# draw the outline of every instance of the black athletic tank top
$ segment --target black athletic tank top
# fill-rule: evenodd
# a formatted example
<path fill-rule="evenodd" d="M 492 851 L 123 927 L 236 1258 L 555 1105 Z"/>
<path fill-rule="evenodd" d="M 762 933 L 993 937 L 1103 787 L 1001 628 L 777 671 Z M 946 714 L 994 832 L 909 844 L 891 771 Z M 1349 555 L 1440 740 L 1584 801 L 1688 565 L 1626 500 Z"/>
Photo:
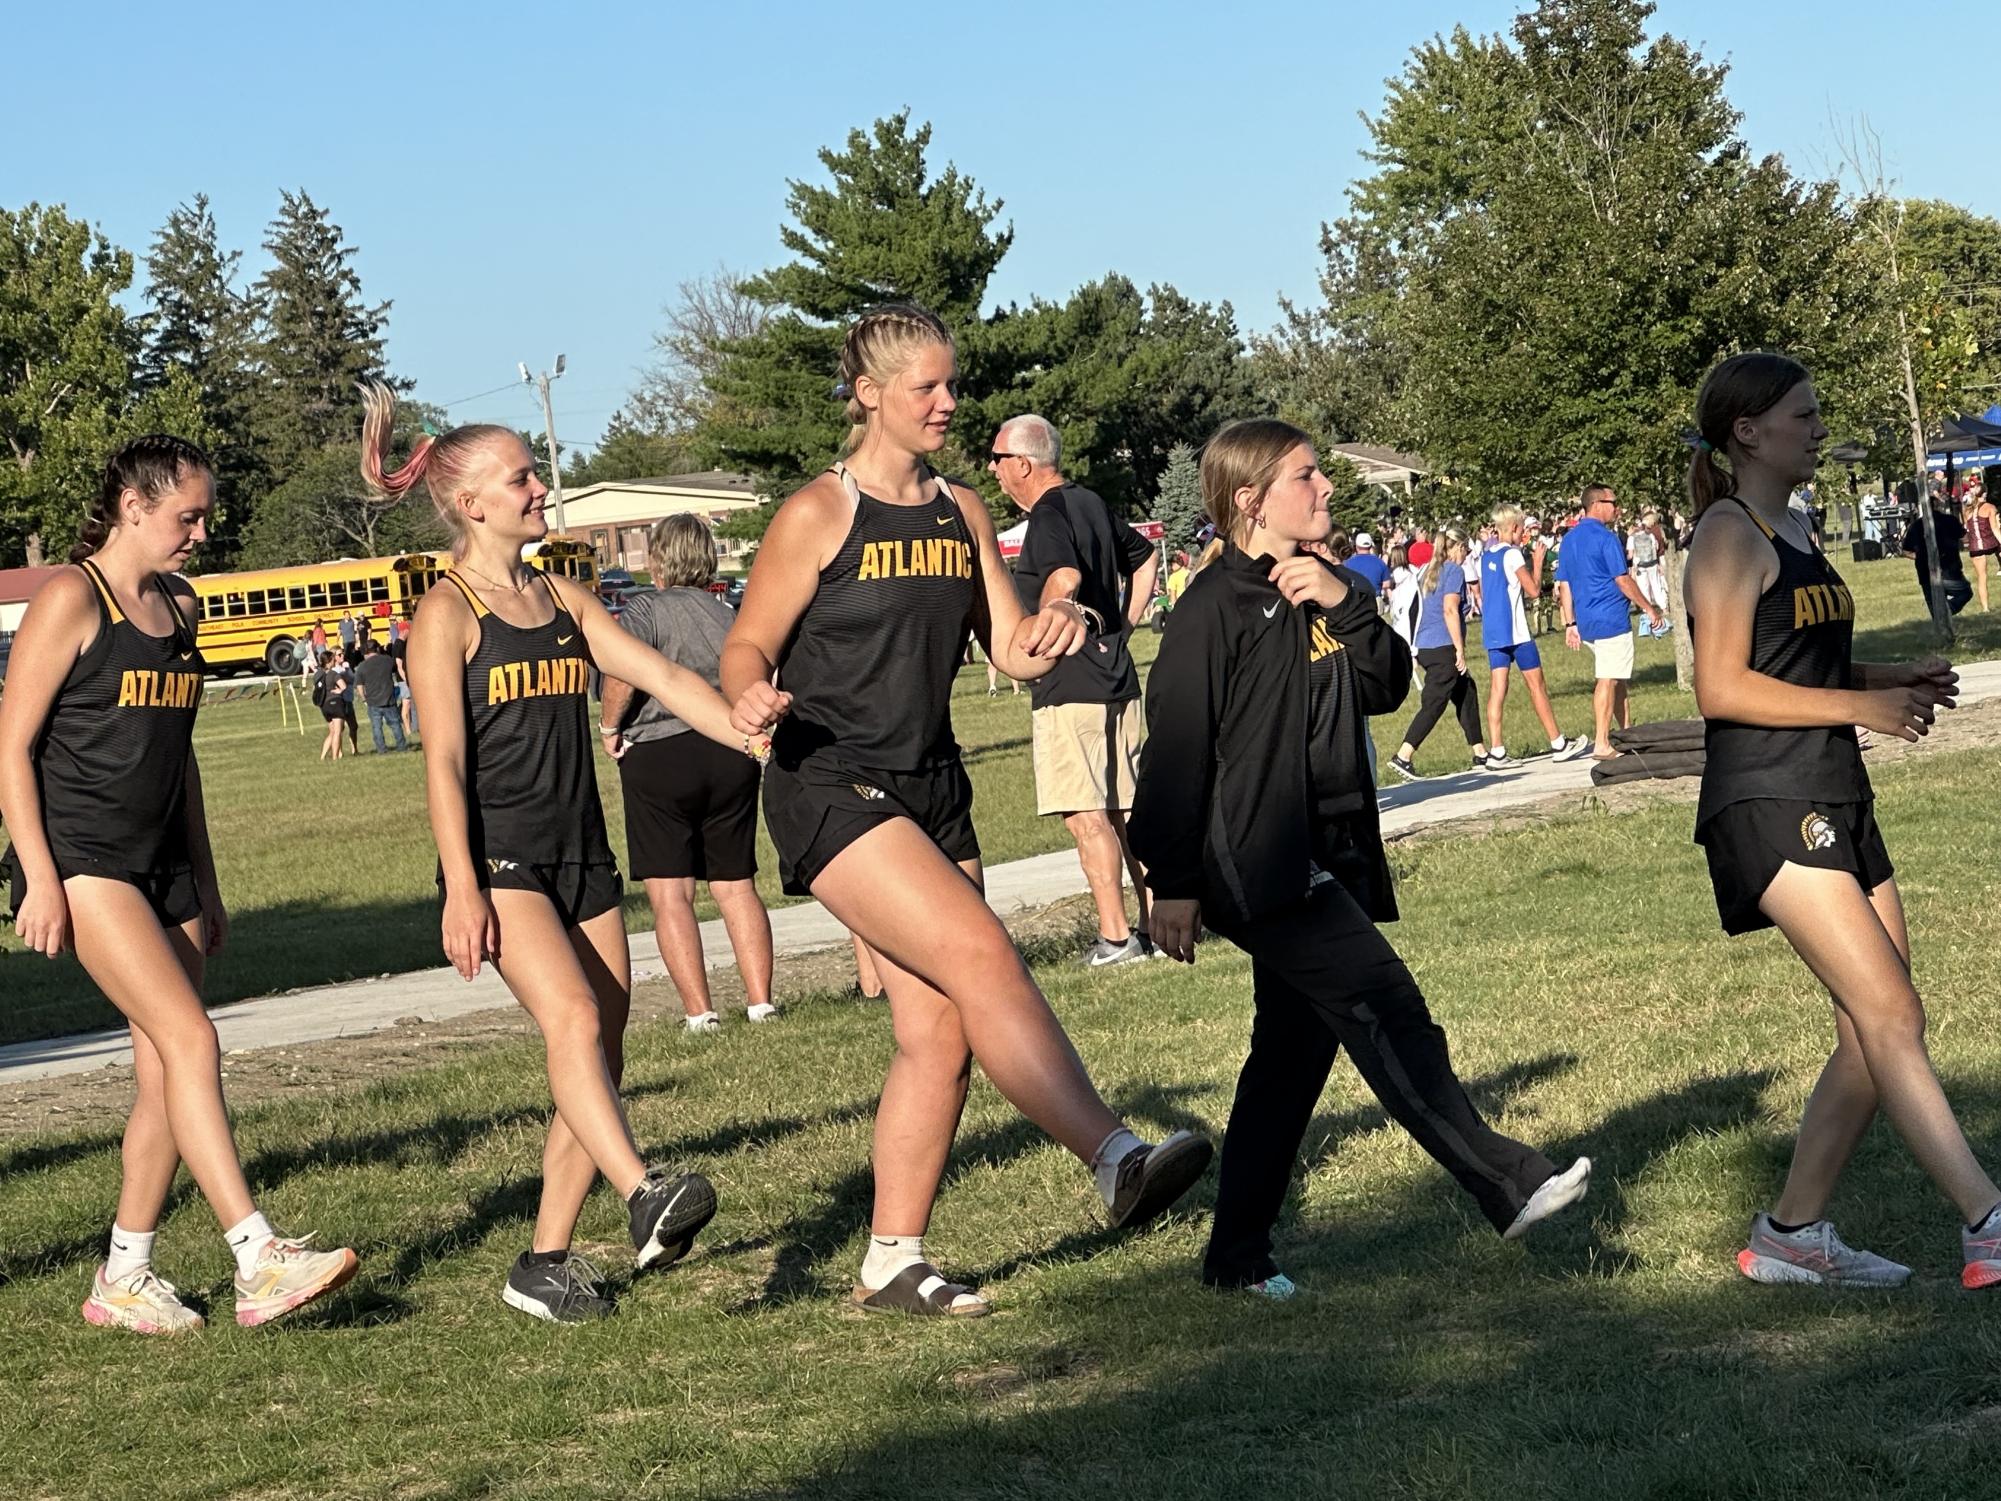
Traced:
<path fill-rule="evenodd" d="M 145 634 L 125 616 L 100 568 L 87 559 L 81 565 L 97 593 L 101 626 L 93 643 L 79 656 L 61 688 L 34 752 L 46 836 L 60 869 L 86 864 L 117 872 L 142 873 L 186 864 L 185 786 L 194 722 L 202 700 L 204 665 L 195 637 L 162 577 L 153 583 L 169 601 L 175 626 L 166 638 Z"/>
<path fill-rule="evenodd" d="M 1698 807 L 1697 826 L 1727 805 L 1755 798 L 1794 799 L 1830 803 L 1855 803 L 1872 797 L 1853 727 L 1769 728 L 1711 719 L 1705 722 L 1705 763 Z M 1750 508 L 1732 496 L 1775 549 L 1779 576 L 1757 601 L 1749 666 L 1755 672 L 1803 687 L 1846 690 L 1852 683 L 1851 655 L 1854 615 L 1853 596 L 1825 557 L 1816 550 L 1798 548 L 1776 535 Z"/>
<path fill-rule="evenodd" d="M 545 574 L 540 576 L 555 608 L 552 621 L 533 628 L 515 627 L 491 612 L 455 570 L 445 575 L 463 594 L 476 615 L 480 638 L 464 673 L 467 711 L 467 777 L 471 851 L 476 865 L 510 861 L 520 864 L 613 863 L 595 778 L 587 714 L 588 656 L 578 627 Z"/>
<path fill-rule="evenodd" d="M 891 505 L 862 493 L 844 466 L 835 467 L 856 508 L 850 531 L 833 560 L 821 572 L 817 588 L 779 665 L 778 686 L 793 695 L 791 710 L 775 731 L 774 752 L 781 766 L 794 770 L 810 756 L 863 770 L 912 771 L 955 761 L 959 754 L 950 719 L 950 695 L 971 624 L 980 566 L 973 537 L 944 480 L 934 477 L 935 494 L 922 505 Z"/>

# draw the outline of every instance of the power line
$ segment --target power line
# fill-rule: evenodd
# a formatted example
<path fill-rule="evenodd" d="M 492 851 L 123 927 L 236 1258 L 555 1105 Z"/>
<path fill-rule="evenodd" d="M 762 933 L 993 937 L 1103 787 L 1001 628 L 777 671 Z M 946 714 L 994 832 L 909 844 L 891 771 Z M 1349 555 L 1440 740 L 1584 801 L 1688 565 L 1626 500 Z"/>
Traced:
<path fill-rule="evenodd" d="M 508 382 L 501 386 L 443 403 L 447 408 L 516 388 L 516 382 Z"/>

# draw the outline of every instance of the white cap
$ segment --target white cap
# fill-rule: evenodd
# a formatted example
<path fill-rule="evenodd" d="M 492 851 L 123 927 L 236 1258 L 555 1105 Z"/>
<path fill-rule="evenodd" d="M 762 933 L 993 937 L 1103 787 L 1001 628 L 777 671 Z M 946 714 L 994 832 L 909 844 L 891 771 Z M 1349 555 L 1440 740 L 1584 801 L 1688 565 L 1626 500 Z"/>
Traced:
<path fill-rule="evenodd" d="M 1354 546 L 1358 551 L 1365 550 L 1371 550 L 1375 547 L 1374 540 L 1368 532 L 1358 532 L 1354 539 Z"/>

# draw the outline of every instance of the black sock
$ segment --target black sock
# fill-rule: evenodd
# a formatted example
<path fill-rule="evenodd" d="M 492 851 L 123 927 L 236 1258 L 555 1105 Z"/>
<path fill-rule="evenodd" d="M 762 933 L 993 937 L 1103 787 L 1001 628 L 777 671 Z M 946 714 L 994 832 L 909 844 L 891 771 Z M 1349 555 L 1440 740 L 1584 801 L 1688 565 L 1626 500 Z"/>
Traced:
<path fill-rule="evenodd" d="M 1819 1221 L 1817 1219 L 1790 1225 L 1781 1223 L 1768 1217 L 1768 1222 L 1773 1231 L 1780 1234 L 1791 1235 Z"/>
<path fill-rule="evenodd" d="M 568 1259 L 570 1252 L 566 1248 L 545 1252 L 529 1251 L 523 1255 L 524 1262 L 531 1266 L 550 1266 L 562 1263 Z"/>

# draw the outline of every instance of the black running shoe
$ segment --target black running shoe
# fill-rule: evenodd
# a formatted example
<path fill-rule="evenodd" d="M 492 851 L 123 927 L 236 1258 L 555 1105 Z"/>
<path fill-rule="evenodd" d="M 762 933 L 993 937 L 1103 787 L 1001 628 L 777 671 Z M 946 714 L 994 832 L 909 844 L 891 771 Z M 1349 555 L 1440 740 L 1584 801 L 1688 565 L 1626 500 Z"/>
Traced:
<path fill-rule="evenodd" d="M 531 1262 L 527 1252 L 516 1260 L 503 1288 L 502 1297 L 506 1305 L 542 1320 L 570 1324 L 584 1323 L 606 1318 L 614 1311 L 614 1304 L 605 1296 L 602 1276 L 590 1261 L 575 1252 L 556 1262 Z"/>
<path fill-rule="evenodd" d="M 1416 772 L 1413 763 L 1398 756 L 1391 756 L 1386 764 L 1406 782 L 1414 782 L 1427 779 Z"/>
<path fill-rule="evenodd" d="M 1136 1229 L 1161 1215 L 1199 1180 L 1213 1156 L 1212 1142 L 1189 1131 L 1176 1131 L 1156 1145 L 1133 1148 L 1119 1163 L 1113 1200 L 1108 1211 L 1113 1229 Z"/>
<path fill-rule="evenodd" d="M 715 1216 L 718 1201 L 711 1182 L 697 1172 L 669 1178 L 663 1170 L 651 1170 L 629 1203 L 631 1236 L 636 1252 L 636 1265 L 641 1270 L 678 1261 L 687 1254 L 697 1233 Z"/>

